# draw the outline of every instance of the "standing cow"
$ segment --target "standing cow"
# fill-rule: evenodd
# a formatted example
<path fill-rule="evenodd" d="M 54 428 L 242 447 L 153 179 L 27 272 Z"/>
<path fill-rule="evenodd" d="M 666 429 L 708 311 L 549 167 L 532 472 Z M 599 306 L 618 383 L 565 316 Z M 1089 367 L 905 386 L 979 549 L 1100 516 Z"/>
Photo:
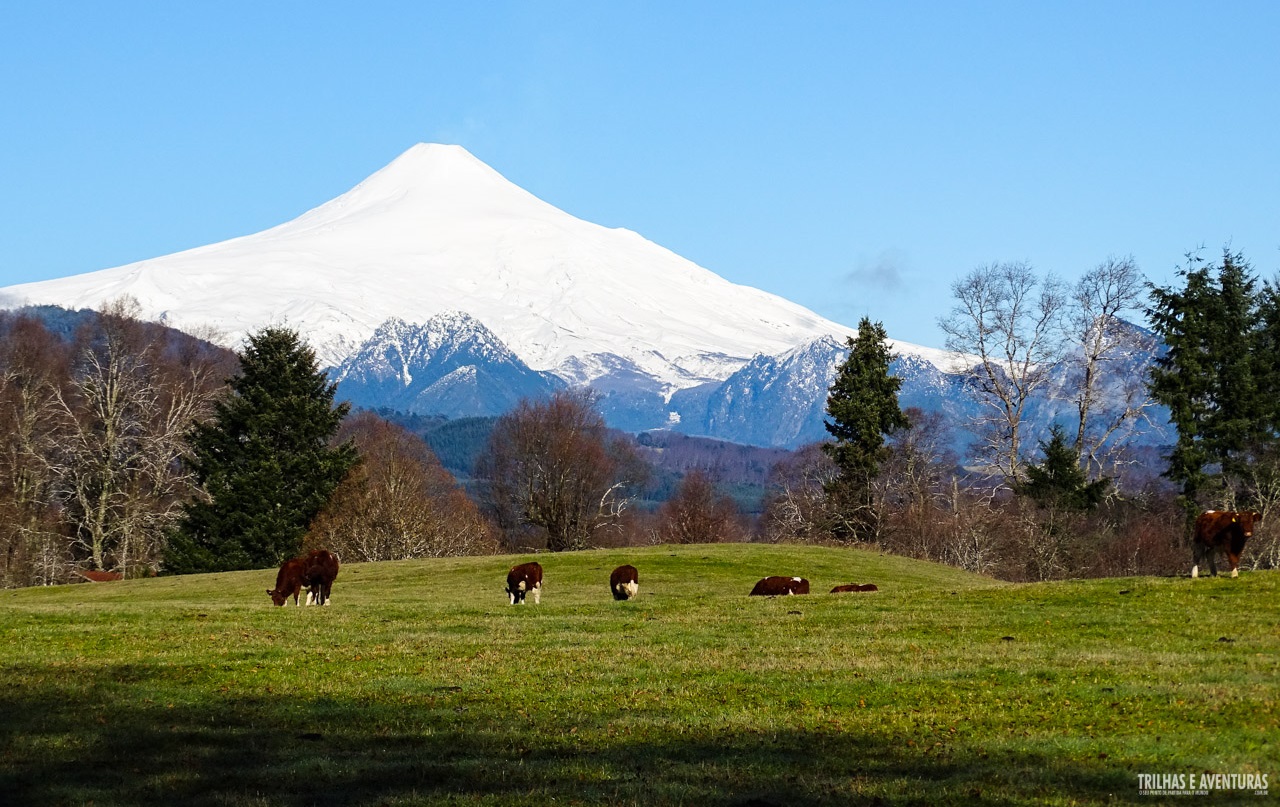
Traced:
<path fill-rule="evenodd" d="M 1211 574 L 1217 575 L 1215 556 L 1218 550 L 1224 550 L 1230 563 L 1232 579 L 1238 577 L 1238 566 L 1245 543 L 1252 535 L 1256 524 L 1261 521 L 1262 515 L 1255 511 L 1220 511 L 1210 510 L 1201 514 L 1195 522 L 1193 539 L 1194 561 L 1190 576 L 1197 579 L 1200 563 L 1207 560 Z"/>
<path fill-rule="evenodd" d="M 339 572 L 340 561 L 337 555 L 323 548 L 310 552 L 306 559 L 306 568 L 304 572 L 304 583 L 308 589 L 307 604 L 329 606 L 332 586 Z"/>
<path fill-rule="evenodd" d="M 759 580 L 750 592 L 750 596 L 772 596 L 810 594 L 809 580 L 799 577 L 770 576 Z"/>
<path fill-rule="evenodd" d="M 326 550 L 320 549 L 308 554 L 285 561 L 279 569 L 275 588 L 266 591 L 276 606 L 284 606 L 290 596 L 298 606 L 300 592 L 304 587 L 308 591 L 306 604 L 328 605 L 333 583 L 339 571 L 339 557 Z"/>
<path fill-rule="evenodd" d="M 622 565 L 613 571 L 610 578 L 610 589 L 615 600 L 622 601 L 634 598 L 638 591 L 638 570 L 632 565 Z"/>
<path fill-rule="evenodd" d="M 506 590 L 510 598 L 509 605 L 525 604 L 527 595 L 532 592 L 534 604 L 540 604 L 540 594 L 543 577 L 543 570 L 538 562 L 530 562 L 515 566 L 508 572 Z"/>

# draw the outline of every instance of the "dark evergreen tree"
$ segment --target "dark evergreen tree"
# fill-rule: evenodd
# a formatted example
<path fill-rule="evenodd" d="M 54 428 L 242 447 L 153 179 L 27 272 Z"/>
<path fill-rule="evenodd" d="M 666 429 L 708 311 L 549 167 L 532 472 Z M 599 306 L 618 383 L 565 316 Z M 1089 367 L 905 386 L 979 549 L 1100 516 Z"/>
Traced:
<path fill-rule="evenodd" d="M 848 339 L 849 355 L 840 366 L 830 389 L 827 404 L 829 419 L 823 423 L 834 440 L 823 445 L 823 449 L 837 466 L 838 474 L 827 486 L 828 496 L 845 526 L 837 531 L 837 537 L 856 538 L 865 536 L 877 519 L 871 486 L 888 454 L 884 437 L 909 426 L 910 422 L 899 407 L 898 394 L 902 379 L 889 375 L 889 366 L 894 357 L 888 347 L 886 331 L 881 323 L 873 323 L 865 316 L 859 324 L 857 337 Z"/>
<path fill-rule="evenodd" d="M 1255 291 L 1256 279 L 1250 275 L 1250 265 L 1237 253 L 1224 252 L 1218 275 L 1221 323 L 1215 334 L 1218 341 L 1214 351 L 1221 359 L 1217 377 L 1218 394 L 1211 420 L 1210 450 L 1225 475 L 1232 480 L 1239 479 L 1248 455 L 1260 442 L 1264 407 L 1255 378 L 1255 366 L 1260 360 L 1259 298 Z"/>
<path fill-rule="evenodd" d="M 1039 441 L 1044 456 L 1040 465 L 1028 465 L 1025 469 L 1026 480 L 1014 483 L 1015 492 L 1031 499 L 1042 506 L 1060 510 L 1074 510 L 1081 511 L 1091 509 L 1101 502 L 1110 486 L 1110 480 L 1104 478 L 1091 482 L 1079 463 L 1079 459 L 1073 447 L 1068 444 L 1063 428 L 1055 424 L 1052 428 L 1049 442 Z"/>
<path fill-rule="evenodd" d="M 1168 408 L 1177 433 L 1165 476 L 1181 486 L 1181 501 L 1190 516 L 1199 511 L 1210 498 L 1221 498 L 1221 491 L 1233 483 L 1250 453 L 1263 449 L 1268 442 L 1268 399 L 1261 395 L 1256 375 L 1275 359 L 1265 354 L 1265 329 L 1259 327 L 1260 309 L 1254 290 L 1256 283 L 1241 255 L 1224 251 L 1221 266 L 1210 266 L 1197 256 L 1188 256 L 1188 265 L 1177 273 L 1185 281 L 1182 289 L 1152 287 L 1153 307 L 1146 312 L 1167 349 L 1155 362 L 1149 382 L 1154 399 Z"/>
<path fill-rule="evenodd" d="M 172 536 L 167 563 L 169 570 L 178 573 L 271 567 L 297 554 L 308 526 L 358 457 L 351 444 L 329 445 L 349 407 L 346 403 L 334 407 L 335 386 L 318 367 L 314 353 L 293 330 L 269 327 L 250 337 L 241 358 L 240 372 L 229 381 L 230 394 L 217 405 L 214 420 L 196 427 L 191 436 L 193 451 L 189 461 L 206 496 L 187 504 L 176 534 Z"/>
<path fill-rule="evenodd" d="M 1259 296 L 1252 368 L 1255 388 L 1260 391 L 1272 391 L 1272 394 L 1258 394 L 1261 409 L 1256 426 L 1259 438 L 1266 443 L 1275 442 L 1280 433 L 1280 396 L 1273 393 L 1280 388 L 1280 286 L 1278 282 L 1266 281 Z"/>
<path fill-rule="evenodd" d="M 1213 404 L 1215 358 L 1213 354 L 1217 294 L 1209 269 L 1199 257 L 1188 256 L 1188 266 L 1177 271 L 1184 284 L 1181 289 L 1152 287 L 1153 306 L 1147 312 L 1154 329 L 1165 345 L 1165 352 L 1156 358 L 1150 374 L 1150 388 L 1155 400 L 1168 408 L 1178 438 L 1170 451 L 1165 476 L 1181 486 L 1181 498 L 1184 508 L 1190 511 L 1196 508 L 1200 490 L 1207 485 L 1209 456 L 1204 437 Z"/>

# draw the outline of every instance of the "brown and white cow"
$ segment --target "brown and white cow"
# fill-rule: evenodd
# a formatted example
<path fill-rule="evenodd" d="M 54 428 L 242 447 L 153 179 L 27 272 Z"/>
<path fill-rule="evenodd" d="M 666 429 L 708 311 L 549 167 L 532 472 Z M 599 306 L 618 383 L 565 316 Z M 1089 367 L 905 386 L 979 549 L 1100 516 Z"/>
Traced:
<path fill-rule="evenodd" d="M 808 594 L 810 590 L 809 580 L 799 577 L 770 576 L 759 580 L 751 591 L 749 596 L 774 596 Z"/>
<path fill-rule="evenodd" d="M 338 574 L 340 564 L 338 556 L 322 548 L 301 556 L 285 561 L 279 569 L 275 589 L 266 591 L 276 606 L 284 606 L 290 596 L 298 606 L 300 592 L 304 587 L 308 591 L 306 604 L 329 605 L 332 585 Z"/>
<path fill-rule="evenodd" d="M 526 596 L 532 592 L 534 604 L 540 604 L 540 594 L 543 577 L 543 570 L 538 562 L 529 562 L 512 567 L 507 576 L 506 590 L 510 598 L 509 605 L 526 604 Z"/>
<path fill-rule="evenodd" d="M 119 581 L 123 579 L 123 574 L 118 572 L 90 570 L 75 570 L 75 573 L 85 580 L 91 582 L 108 582 Z"/>
<path fill-rule="evenodd" d="M 878 591 L 878 587 L 874 584 L 847 584 L 845 585 L 836 585 L 830 592 L 831 594 L 853 592 L 873 592 Z"/>
<path fill-rule="evenodd" d="M 1194 561 L 1191 573 L 1192 578 L 1198 578 L 1199 564 L 1207 560 L 1211 574 L 1217 575 L 1215 556 L 1218 550 L 1224 550 L 1230 563 L 1232 579 L 1238 577 L 1238 568 L 1242 552 L 1246 542 L 1252 535 L 1256 524 L 1261 521 L 1262 515 L 1255 511 L 1220 511 L 1210 510 L 1201 514 L 1195 522 L 1193 539 Z"/>
<path fill-rule="evenodd" d="M 324 549 L 311 551 L 306 558 L 306 568 L 304 574 L 304 585 L 309 589 L 307 604 L 315 604 L 325 606 L 329 606 L 332 586 L 339 572 L 340 561 L 337 555 Z"/>
<path fill-rule="evenodd" d="M 610 582 L 610 589 L 615 600 L 622 601 L 634 598 L 638 591 L 638 571 L 633 565 L 623 565 L 618 567 L 611 573 Z"/>

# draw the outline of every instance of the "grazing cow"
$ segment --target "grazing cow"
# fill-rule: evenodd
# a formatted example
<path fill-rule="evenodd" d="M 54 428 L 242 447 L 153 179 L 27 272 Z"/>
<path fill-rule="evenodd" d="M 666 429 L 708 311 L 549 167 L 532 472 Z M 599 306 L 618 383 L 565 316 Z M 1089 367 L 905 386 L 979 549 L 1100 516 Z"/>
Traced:
<path fill-rule="evenodd" d="M 874 584 L 848 584 L 836 586 L 829 592 L 833 594 L 851 592 L 873 592 L 878 591 L 878 587 Z"/>
<path fill-rule="evenodd" d="M 509 596 L 511 605 L 526 603 L 526 595 L 532 592 L 534 604 L 540 604 L 540 594 L 543 577 L 543 570 L 538 562 L 529 562 L 512 567 L 507 576 L 506 590 Z"/>
<path fill-rule="evenodd" d="M 340 562 L 337 555 L 324 549 L 317 549 L 308 554 L 305 559 L 304 584 L 308 589 L 307 604 L 329 605 L 332 586 L 339 572 Z"/>
<path fill-rule="evenodd" d="M 619 601 L 628 600 L 635 597 L 638 591 L 638 570 L 632 565 L 622 565 L 613 571 L 610 578 L 610 588 L 614 599 Z"/>
<path fill-rule="evenodd" d="M 303 576 L 305 569 L 305 558 L 297 557 L 285 561 L 279 568 L 275 588 L 266 590 L 276 607 L 285 605 L 289 597 L 293 597 L 295 606 L 298 605 L 299 594 L 303 586 Z"/>
<path fill-rule="evenodd" d="M 809 581 L 800 577 L 769 576 L 759 580 L 748 596 L 771 596 L 805 594 L 810 592 Z"/>
<path fill-rule="evenodd" d="M 1195 522 L 1193 539 L 1194 563 L 1191 572 L 1191 578 L 1197 578 L 1200 563 L 1207 560 L 1212 575 L 1217 574 L 1215 555 L 1219 549 L 1224 550 L 1230 563 L 1232 579 L 1237 577 L 1240 557 L 1247 539 L 1251 537 L 1255 526 L 1263 516 L 1255 511 L 1218 511 L 1210 510 L 1201 514 Z"/>
<path fill-rule="evenodd" d="M 74 572 L 88 582 L 109 582 L 118 581 L 123 579 L 123 574 L 118 572 L 90 570 L 86 571 L 77 570 Z"/>
<path fill-rule="evenodd" d="M 304 587 L 308 590 L 306 604 L 329 605 L 332 585 L 339 571 L 339 557 L 326 550 L 320 549 L 308 554 L 285 561 L 279 569 L 275 589 L 266 591 L 276 606 L 284 606 L 290 596 L 294 599 L 294 604 L 298 606 L 299 594 Z"/>

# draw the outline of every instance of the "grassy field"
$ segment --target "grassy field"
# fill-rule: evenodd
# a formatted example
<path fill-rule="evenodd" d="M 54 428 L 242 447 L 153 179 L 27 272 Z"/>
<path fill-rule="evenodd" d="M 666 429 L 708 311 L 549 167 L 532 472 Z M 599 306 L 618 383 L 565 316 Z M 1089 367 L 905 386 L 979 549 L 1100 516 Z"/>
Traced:
<path fill-rule="evenodd" d="M 0 592 L 0 804 L 211 804 L 218 805 L 581 804 L 690 805 L 1163 803 L 1139 794 L 1138 773 L 1268 773 L 1273 797 L 1280 787 L 1280 574 L 1244 573 L 1239 580 L 1128 578 L 1031 585 L 1005 585 L 948 568 L 864 551 L 789 546 L 715 545 L 540 555 L 547 576 L 541 606 L 508 607 L 502 589 L 506 568 L 529 555 L 344 566 L 330 608 L 273 608 L 266 594 L 273 570 Z M 755 580 L 767 574 L 804 575 L 814 583 L 810 596 L 767 599 L 745 597 Z M 626 561 L 640 568 L 641 596 L 616 604 L 606 592 L 609 570 Z M 1265 802 L 1265 798 L 1237 789 L 1179 803 Z M 879 593 L 827 595 L 831 585 L 874 581 Z"/>

